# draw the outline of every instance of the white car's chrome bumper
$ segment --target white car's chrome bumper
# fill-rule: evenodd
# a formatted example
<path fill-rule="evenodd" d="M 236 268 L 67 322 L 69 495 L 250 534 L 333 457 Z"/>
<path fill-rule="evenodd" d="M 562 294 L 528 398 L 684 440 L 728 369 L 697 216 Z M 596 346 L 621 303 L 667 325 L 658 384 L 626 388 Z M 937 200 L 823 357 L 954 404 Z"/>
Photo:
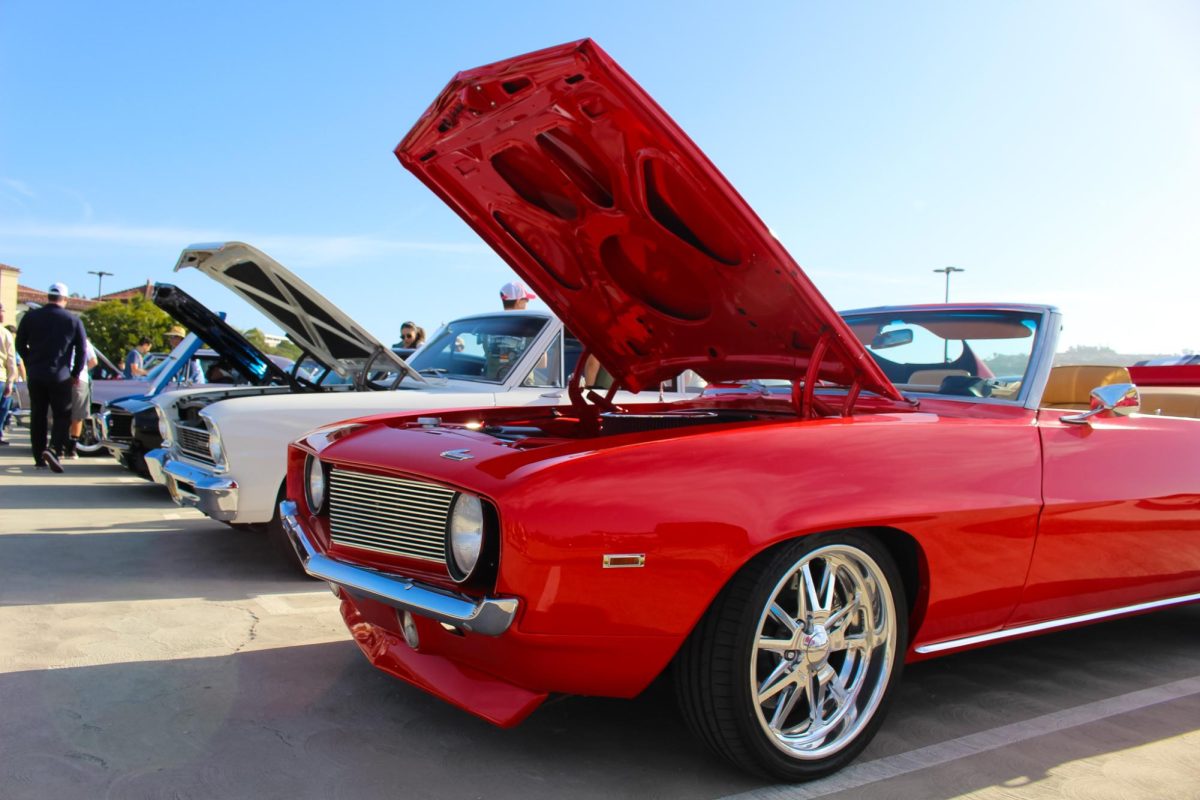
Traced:
<path fill-rule="evenodd" d="M 167 459 L 167 450 L 164 448 L 157 448 L 146 453 L 144 457 L 151 479 L 156 483 L 166 486 L 167 482 L 164 470 L 164 465 Z"/>
<path fill-rule="evenodd" d="M 238 504 L 238 486 L 235 480 L 215 475 L 210 471 L 180 461 L 163 454 L 154 460 L 172 499 L 179 505 L 195 507 L 211 518 L 222 521 L 231 521 L 236 517 Z M 153 476 L 156 466 L 149 466 Z M 147 457 L 148 466 L 152 461 Z M 163 451 L 151 451 L 158 454 Z"/>

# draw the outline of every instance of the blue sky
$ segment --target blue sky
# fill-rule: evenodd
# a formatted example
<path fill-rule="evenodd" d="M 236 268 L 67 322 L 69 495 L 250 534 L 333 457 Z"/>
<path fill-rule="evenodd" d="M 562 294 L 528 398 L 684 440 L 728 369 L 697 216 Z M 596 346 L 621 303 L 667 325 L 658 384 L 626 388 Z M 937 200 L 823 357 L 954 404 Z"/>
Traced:
<path fill-rule="evenodd" d="M 490 4 L 147 2 L 95 3 L 0 0 L 0 261 L 22 268 L 22 283 L 42 288 L 59 279 L 89 296 L 97 290 L 92 270 L 108 270 L 105 291 L 151 280 L 178 283 L 242 327 L 273 328 L 225 290 L 193 271 L 170 273 L 181 248 L 191 242 L 242 239 L 275 256 L 389 343 L 409 317 L 431 329 L 455 316 L 498 307 L 497 289 L 512 273 L 467 227 L 397 163 L 391 150 L 455 71 L 584 36 L 595 38 L 674 116 L 767 222 L 836 308 L 941 300 L 944 279 L 930 270 L 953 264 L 952 300 L 1052 302 L 1066 315 L 1062 344 L 1107 345 L 1128 353 L 1200 350 L 1200 5 L 1193 2 L 682 3 Z"/>

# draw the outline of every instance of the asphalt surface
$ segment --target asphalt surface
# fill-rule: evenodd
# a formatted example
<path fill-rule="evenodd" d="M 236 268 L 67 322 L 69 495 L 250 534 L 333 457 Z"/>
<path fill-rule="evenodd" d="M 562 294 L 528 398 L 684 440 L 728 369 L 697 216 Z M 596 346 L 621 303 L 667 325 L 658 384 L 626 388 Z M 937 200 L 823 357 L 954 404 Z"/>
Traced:
<path fill-rule="evenodd" d="M 973 798 L 1200 799 L 1200 607 L 1192 606 L 954 656 L 908 667 L 892 712 L 878 737 L 853 767 L 807 786 L 772 786 L 744 775 L 708 754 L 684 729 L 665 680 L 634 701 L 566 698 L 547 704 L 514 730 L 498 730 L 371 668 L 349 639 L 328 589 L 291 572 L 262 535 L 236 531 L 172 504 L 163 489 L 133 476 L 107 458 L 67 462 L 63 476 L 33 469 L 23 430 L 0 453 L 0 799 L 148 798 L 643 798 Z"/>

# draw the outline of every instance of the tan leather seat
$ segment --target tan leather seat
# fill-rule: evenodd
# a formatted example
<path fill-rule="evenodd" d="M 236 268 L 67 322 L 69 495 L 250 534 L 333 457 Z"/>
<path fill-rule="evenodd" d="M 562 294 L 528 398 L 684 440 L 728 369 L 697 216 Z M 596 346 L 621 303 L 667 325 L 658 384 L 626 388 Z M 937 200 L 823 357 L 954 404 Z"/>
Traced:
<path fill-rule="evenodd" d="M 1118 383 L 1131 383 L 1129 372 L 1125 367 L 1090 365 L 1072 365 L 1052 367 L 1040 406 L 1047 408 L 1077 410 L 1088 410 L 1090 406 L 1090 392 L 1096 387 Z"/>
<path fill-rule="evenodd" d="M 1200 419 L 1200 387 L 1151 387 L 1140 391 L 1140 413 L 1145 414 Z"/>

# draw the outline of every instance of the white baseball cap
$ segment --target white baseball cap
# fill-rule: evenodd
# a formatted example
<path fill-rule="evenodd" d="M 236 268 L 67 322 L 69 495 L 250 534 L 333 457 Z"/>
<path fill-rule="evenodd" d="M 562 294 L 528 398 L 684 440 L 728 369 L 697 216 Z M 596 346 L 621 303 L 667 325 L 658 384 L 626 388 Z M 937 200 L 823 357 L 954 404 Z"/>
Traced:
<path fill-rule="evenodd" d="M 68 289 L 65 283 L 57 282 L 51 285 L 47 293 L 49 297 L 59 296 L 64 297 L 68 297 Z"/>
<path fill-rule="evenodd" d="M 537 299 L 535 295 L 520 281 L 515 281 L 504 284 L 500 289 L 500 295 L 503 300 L 519 300 L 523 299 L 528 300 Z"/>

